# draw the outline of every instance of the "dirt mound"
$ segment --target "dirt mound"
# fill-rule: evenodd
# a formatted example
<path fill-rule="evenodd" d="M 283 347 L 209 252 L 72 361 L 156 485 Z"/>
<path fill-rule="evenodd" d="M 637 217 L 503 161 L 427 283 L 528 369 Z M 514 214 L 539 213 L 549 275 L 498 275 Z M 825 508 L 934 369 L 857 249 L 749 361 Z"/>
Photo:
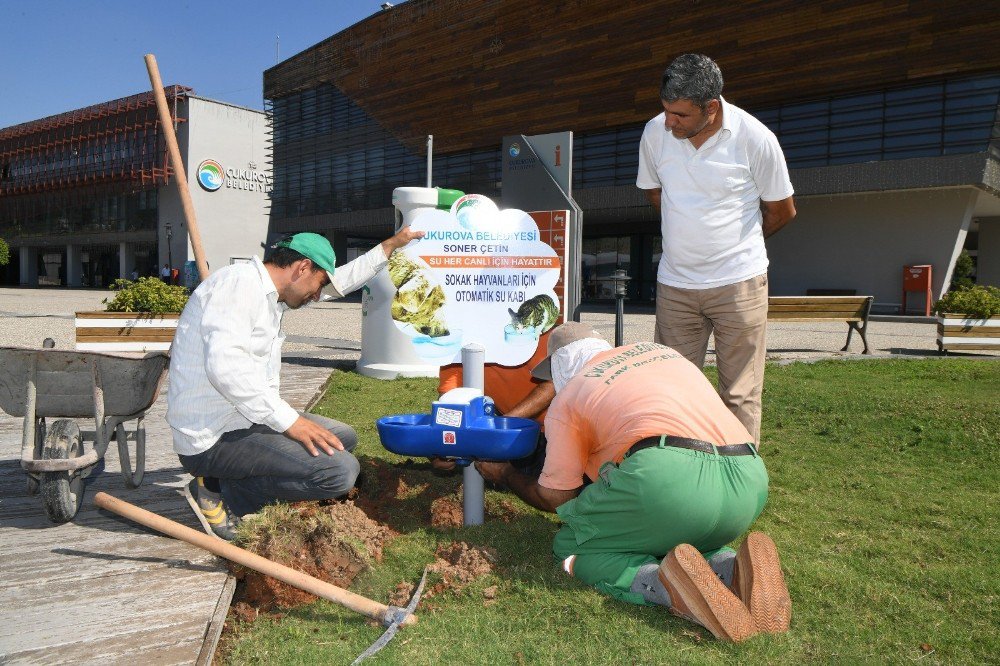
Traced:
<path fill-rule="evenodd" d="M 429 572 L 440 579 L 423 595 L 429 598 L 447 592 L 457 593 L 476 580 L 491 573 L 497 558 L 496 550 L 485 547 L 472 546 L 464 542 L 454 542 L 437 547 L 435 562 L 428 567 Z"/>
<path fill-rule="evenodd" d="M 281 504 L 266 508 L 257 519 L 247 522 L 241 527 L 239 545 L 257 554 L 338 586 L 347 588 L 356 576 L 381 559 L 383 546 L 394 534 L 390 529 L 372 520 L 351 501 L 338 502 L 306 502 L 293 505 Z M 314 596 L 252 570 L 236 565 L 230 566 L 240 583 L 234 603 L 239 609 L 238 616 L 245 619 L 256 615 L 255 611 L 269 611 L 315 601 Z"/>
<path fill-rule="evenodd" d="M 461 493 L 443 496 L 433 501 L 430 506 L 430 516 L 432 528 L 442 529 L 462 527 L 464 514 Z"/>

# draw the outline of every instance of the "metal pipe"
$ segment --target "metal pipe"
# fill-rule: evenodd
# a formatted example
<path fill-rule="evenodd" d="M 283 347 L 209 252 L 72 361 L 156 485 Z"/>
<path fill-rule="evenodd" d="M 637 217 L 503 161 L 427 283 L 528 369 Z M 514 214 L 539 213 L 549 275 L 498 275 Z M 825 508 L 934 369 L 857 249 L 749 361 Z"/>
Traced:
<path fill-rule="evenodd" d="M 433 166 L 432 162 L 433 154 L 433 135 L 427 135 L 427 177 L 426 188 L 432 188 L 432 174 Z"/>
<path fill-rule="evenodd" d="M 463 522 L 464 526 L 481 525 L 484 521 L 484 508 L 485 486 L 483 477 L 479 474 L 474 465 L 470 464 L 463 467 Z M 484 393 L 484 377 L 485 349 L 481 344 L 471 343 L 464 346 L 462 350 L 463 386 L 478 389 Z"/>
<path fill-rule="evenodd" d="M 619 347 L 623 345 L 624 302 L 627 292 L 627 283 L 629 279 L 624 269 L 616 269 L 612 278 L 615 285 L 616 310 L 615 329 L 615 346 Z"/>

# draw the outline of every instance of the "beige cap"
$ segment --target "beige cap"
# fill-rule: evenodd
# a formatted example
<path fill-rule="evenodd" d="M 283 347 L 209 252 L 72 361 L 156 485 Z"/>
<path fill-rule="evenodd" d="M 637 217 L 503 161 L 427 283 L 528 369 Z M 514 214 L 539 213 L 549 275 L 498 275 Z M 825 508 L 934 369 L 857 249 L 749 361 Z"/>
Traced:
<path fill-rule="evenodd" d="M 576 341 L 591 338 L 603 339 L 601 335 L 588 325 L 579 322 L 569 321 L 551 330 L 547 346 L 547 356 L 532 369 L 531 373 L 534 378 L 548 381 L 552 381 L 551 368 L 551 359 L 553 354 L 560 349 Z"/>

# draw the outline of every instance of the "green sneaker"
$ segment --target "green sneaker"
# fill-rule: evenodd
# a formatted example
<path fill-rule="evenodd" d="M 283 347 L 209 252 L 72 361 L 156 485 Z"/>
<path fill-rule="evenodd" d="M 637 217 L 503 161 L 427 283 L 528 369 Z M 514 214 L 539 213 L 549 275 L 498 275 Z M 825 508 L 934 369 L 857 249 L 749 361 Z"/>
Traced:
<path fill-rule="evenodd" d="M 238 517 L 229 513 L 226 508 L 221 494 L 210 491 L 204 486 L 204 477 L 195 477 L 184 487 L 184 495 L 205 531 L 210 535 L 216 536 L 227 541 L 232 541 L 236 535 L 236 528 L 240 521 Z"/>

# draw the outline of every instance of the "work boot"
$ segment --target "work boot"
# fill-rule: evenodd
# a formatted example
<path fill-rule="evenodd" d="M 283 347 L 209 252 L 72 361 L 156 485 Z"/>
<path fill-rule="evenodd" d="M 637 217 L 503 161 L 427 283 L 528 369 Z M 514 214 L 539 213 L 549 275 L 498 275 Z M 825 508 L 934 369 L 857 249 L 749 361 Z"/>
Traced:
<path fill-rule="evenodd" d="M 791 608 L 790 596 L 781 568 L 777 548 L 772 539 L 762 532 L 751 532 L 738 551 L 736 556 L 731 589 L 749 610 L 759 630 L 768 633 L 782 633 L 790 628 Z"/>
<path fill-rule="evenodd" d="M 184 494 L 187 500 L 205 531 L 210 535 L 216 536 L 227 541 L 232 541 L 236 535 L 236 528 L 239 523 L 239 518 L 227 511 L 221 494 L 208 490 L 205 486 L 203 477 L 195 477 L 184 487 Z"/>
<path fill-rule="evenodd" d="M 681 544 L 674 548 L 661 562 L 658 574 L 672 601 L 671 612 L 707 628 L 717 639 L 735 642 L 740 642 L 758 632 L 747 608 L 718 578 L 699 551 L 689 544 Z"/>

